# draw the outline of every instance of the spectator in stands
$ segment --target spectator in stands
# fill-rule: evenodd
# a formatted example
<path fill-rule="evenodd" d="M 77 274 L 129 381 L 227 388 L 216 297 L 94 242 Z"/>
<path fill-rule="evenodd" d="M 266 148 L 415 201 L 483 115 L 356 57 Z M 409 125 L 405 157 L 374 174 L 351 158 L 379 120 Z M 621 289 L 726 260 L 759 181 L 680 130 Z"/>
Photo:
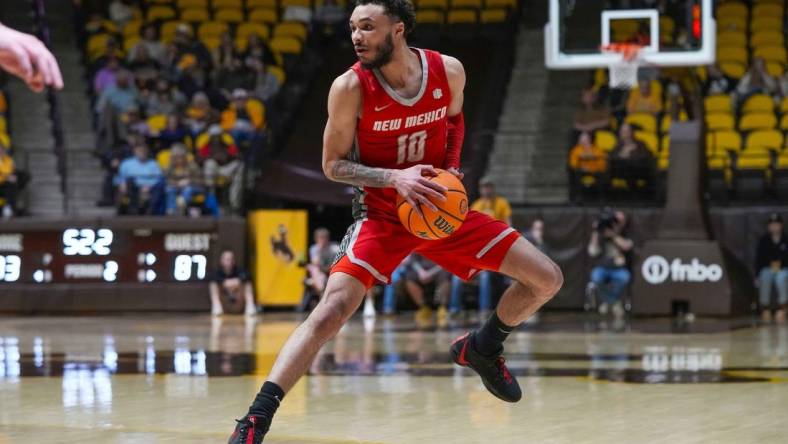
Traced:
<path fill-rule="evenodd" d="M 119 28 L 121 28 L 128 22 L 134 19 L 135 13 L 140 14 L 139 9 L 134 6 L 132 0 L 113 0 L 109 5 L 109 19 L 116 23 Z"/>
<path fill-rule="evenodd" d="M 328 229 L 321 227 L 314 231 L 314 244 L 309 247 L 309 262 L 306 266 L 308 274 L 307 284 L 315 295 L 322 296 L 328 277 L 330 269 L 339 251 L 339 245 L 331 241 L 330 237 L 330 233 Z"/>
<path fill-rule="evenodd" d="M 165 45 L 159 40 L 156 26 L 152 24 L 148 24 L 143 27 L 141 40 L 134 45 L 128 54 L 128 62 L 132 63 L 138 59 L 140 50 L 144 50 L 150 58 L 162 64 L 165 62 Z"/>
<path fill-rule="evenodd" d="M 194 38 L 191 26 L 187 24 L 183 23 L 177 26 L 173 42 L 175 45 L 179 58 L 186 54 L 190 54 L 196 57 L 199 67 L 209 72 L 213 64 L 211 54 L 202 42 Z"/>
<path fill-rule="evenodd" d="M 736 95 L 740 106 L 751 96 L 755 94 L 762 94 L 775 95 L 778 91 L 778 85 L 776 80 L 768 73 L 764 59 L 759 57 L 754 57 L 749 69 L 740 80 L 736 88 Z"/>
<path fill-rule="evenodd" d="M 133 148 L 134 156 L 123 160 L 120 164 L 118 174 L 115 181 L 122 202 L 128 198 L 127 214 L 161 214 L 160 208 L 164 189 L 164 176 L 158 163 L 153 159 L 149 158 L 149 151 L 147 145 L 139 143 Z"/>
<path fill-rule="evenodd" d="M 138 84 L 143 85 L 149 82 L 155 81 L 160 75 L 161 69 L 161 65 L 159 61 L 151 57 L 146 48 L 145 46 L 139 47 L 134 58 L 129 60 L 128 65 L 129 70 L 133 73 L 135 79 Z"/>
<path fill-rule="evenodd" d="M 223 302 L 230 308 L 230 312 L 236 313 L 240 312 L 242 306 L 245 316 L 255 316 L 257 312 L 251 278 L 248 272 L 237 264 L 234 252 L 230 250 L 224 250 L 220 257 L 220 264 L 213 275 L 210 285 L 211 312 L 213 316 L 220 316 L 224 313 Z"/>
<path fill-rule="evenodd" d="M 240 58 L 233 57 L 224 65 L 217 70 L 215 78 L 215 87 L 224 98 L 232 100 L 232 92 L 236 90 L 244 90 L 250 87 L 253 83 L 253 74 L 242 61 Z"/>
<path fill-rule="evenodd" d="M 703 92 L 705 96 L 708 96 L 722 94 L 731 94 L 736 86 L 736 80 L 733 78 L 724 74 L 717 63 L 711 65 L 707 66 L 707 77 L 703 85 Z"/>
<path fill-rule="evenodd" d="M 773 284 L 777 290 L 778 308 L 775 313 L 774 318 L 777 322 L 782 323 L 786 321 L 786 309 L 788 309 L 788 238 L 783 229 L 783 219 L 778 213 L 772 213 L 768 218 L 767 232 L 760 239 L 757 246 L 755 268 L 757 274 L 756 283 L 759 289 L 759 299 L 763 322 L 770 322 L 772 318 L 771 307 L 771 292 Z"/>
<path fill-rule="evenodd" d="M 418 308 L 415 319 L 420 322 L 429 322 L 432 317 L 431 303 L 426 298 L 426 290 L 434 288 L 434 298 L 439 304 L 437 316 L 439 326 L 447 321 L 448 313 L 446 306 L 448 301 L 452 275 L 436 264 L 418 254 L 412 254 L 408 263 L 408 268 L 404 277 L 404 283 L 406 292 Z"/>
<path fill-rule="evenodd" d="M 210 122 L 214 120 L 218 120 L 218 115 L 216 111 L 211 108 L 210 102 L 208 96 L 203 92 L 197 92 L 192 98 L 190 105 L 186 108 L 186 118 L 185 122 L 193 135 L 199 134 L 206 130 Z"/>
<path fill-rule="evenodd" d="M 312 20 L 312 9 L 308 6 L 293 5 L 289 5 L 284 8 L 282 15 L 282 21 L 289 21 L 300 22 L 309 25 Z"/>
<path fill-rule="evenodd" d="M 594 89 L 589 87 L 583 90 L 581 97 L 581 107 L 575 114 L 573 120 L 573 126 L 576 131 L 581 132 L 593 132 L 600 129 L 609 128 L 611 115 L 610 109 L 598 103 L 598 96 Z"/>
<path fill-rule="evenodd" d="M 688 110 L 685 106 L 684 96 L 679 82 L 675 79 L 671 79 L 666 88 L 667 94 L 667 108 L 665 111 L 666 115 L 669 116 L 672 121 L 684 121 L 688 120 Z"/>
<path fill-rule="evenodd" d="M 114 112 L 124 113 L 138 104 L 139 94 L 131 78 L 131 74 L 126 71 L 121 71 L 117 73 L 115 84 L 107 87 L 100 95 L 97 101 L 96 107 L 96 111 L 100 114 L 106 111 L 108 107 L 112 107 Z"/>
<path fill-rule="evenodd" d="M 243 164 L 239 157 L 240 153 L 235 143 L 227 143 L 233 139 L 217 125 L 213 125 L 209 128 L 207 141 L 199 149 L 199 154 L 203 164 L 206 186 L 212 192 L 223 183 L 229 183 L 229 205 L 236 212 L 241 209 Z"/>
<path fill-rule="evenodd" d="M 188 129 L 182 122 L 179 114 L 168 114 L 167 118 L 166 127 L 158 134 L 157 138 L 160 149 L 166 149 L 177 143 L 187 144 L 192 147 L 192 139 Z"/>
<path fill-rule="evenodd" d="M 634 190 L 638 188 L 637 184 L 638 180 L 645 180 L 651 183 L 653 174 L 655 161 L 653 156 L 644 143 L 635 139 L 634 140 L 632 126 L 624 122 L 619 129 L 619 136 L 617 145 L 609 154 L 608 162 L 610 167 L 611 175 L 615 178 L 620 178 L 626 180 L 630 190 Z"/>
<path fill-rule="evenodd" d="M 156 82 L 154 91 L 150 91 L 143 101 L 147 115 L 150 116 L 160 114 L 173 114 L 184 107 L 187 100 L 185 96 L 175 88 L 165 79 L 160 79 Z"/>
<path fill-rule="evenodd" d="M 109 57 L 105 66 L 97 71 L 94 78 L 93 88 L 96 95 L 100 95 L 108 88 L 116 85 L 117 77 L 123 70 L 117 57 Z"/>
<path fill-rule="evenodd" d="M 229 131 L 235 140 L 240 142 L 254 139 L 255 133 L 264 129 L 266 125 L 265 120 L 265 109 L 262 103 L 255 99 L 250 98 L 246 90 L 238 88 L 234 90 L 232 94 L 232 101 L 227 108 L 222 112 L 221 119 L 221 125 L 224 130 Z"/>
<path fill-rule="evenodd" d="M 186 146 L 180 143 L 175 143 L 170 150 L 169 160 L 170 164 L 166 175 L 167 179 L 166 196 L 166 214 L 170 215 L 177 214 L 182 215 L 194 196 L 203 191 L 202 187 L 203 177 L 201 170 L 194 160 L 189 158 L 187 151 Z"/>
<path fill-rule="evenodd" d="M 569 166 L 572 171 L 579 174 L 597 174 L 604 173 L 607 168 L 607 161 L 605 153 L 593 143 L 591 136 L 589 132 L 582 132 L 578 138 L 577 144 L 571 150 L 569 156 Z"/>
<path fill-rule="evenodd" d="M 230 33 L 226 32 L 221 35 L 219 45 L 212 53 L 214 64 L 220 67 L 227 66 L 231 63 L 233 59 L 239 58 L 240 56 L 235 46 L 235 44 Z"/>
<path fill-rule="evenodd" d="M 150 135 L 150 128 L 145 119 L 143 119 L 140 109 L 137 105 L 133 105 L 120 117 L 124 124 L 120 128 L 120 139 L 127 139 L 134 135 L 146 138 Z"/>
<path fill-rule="evenodd" d="M 2 218 L 9 218 L 13 216 L 16 210 L 16 201 L 19 185 L 14 161 L 7 151 L 6 146 L 0 142 L 0 196 L 3 200 L 2 213 Z"/>
<path fill-rule="evenodd" d="M 655 94 L 652 88 L 651 80 L 644 78 L 638 79 L 638 87 L 631 90 L 627 102 L 626 108 L 628 113 L 647 113 L 656 115 L 662 111 L 662 98 Z"/>
<path fill-rule="evenodd" d="M 496 194 L 494 182 L 489 178 L 482 178 L 479 183 L 480 187 L 480 197 L 471 205 L 471 209 L 484 213 L 492 217 L 511 225 L 511 207 L 507 199 Z"/>
<path fill-rule="evenodd" d="M 335 36 L 344 34 L 346 30 L 347 14 L 344 8 L 337 4 L 337 0 L 324 0 L 321 5 L 315 7 L 314 13 L 312 18 L 317 30 L 326 36 Z"/>
<path fill-rule="evenodd" d="M 606 314 L 611 306 L 615 317 L 620 318 L 625 314 L 621 299 L 624 292 L 631 279 L 631 274 L 628 268 L 628 256 L 634 245 L 631 239 L 626 236 L 626 217 L 623 212 L 618 211 L 614 212 L 609 209 L 605 209 L 592 226 L 591 237 L 587 249 L 589 256 L 599 260 L 598 264 L 592 269 L 589 289 L 599 295 L 602 301 L 599 306 L 599 314 Z"/>
<path fill-rule="evenodd" d="M 247 58 L 247 63 L 254 75 L 254 79 L 252 91 L 254 97 L 262 101 L 266 107 L 270 107 L 274 98 L 280 89 L 280 83 L 278 77 L 268 70 L 268 65 L 264 64 L 261 60 L 253 58 Z"/>
<path fill-rule="evenodd" d="M 256 34 L 250 34 L 247 39 L 246 51 L 241 54 L 242 58 L 252 57 L 260 60 L 267 65 L 277 65 L 277 61 L 273 52 L 265 41 L 264 41 Z"/>
<path fill-rule="evenodd" d="M 175 68 L 178 90 L 187 97 L 191 97 L 198 92 L 203 91 L 205 87 L 205 83 L 202 75 L 199 71 L 198 60 L 193 54 L 185 54 L 179 59 Z"/>

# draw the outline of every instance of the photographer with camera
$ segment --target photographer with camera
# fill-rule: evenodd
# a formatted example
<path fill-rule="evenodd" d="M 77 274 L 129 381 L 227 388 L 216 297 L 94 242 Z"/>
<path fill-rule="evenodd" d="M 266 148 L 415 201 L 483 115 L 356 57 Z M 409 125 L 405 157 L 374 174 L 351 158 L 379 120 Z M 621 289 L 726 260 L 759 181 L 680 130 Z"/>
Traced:
<path fill-rule="evenodd" d="M 588 254 L 593 258 L 599 258 L 599 263 L 591 271 L 589 290 L 594 291 L 600 296 L 599 313 L 605 315 L 612 305 L 613 314 L 618 318 L 624 316 L 624 308 L 621 300 L 623 293 L 631 279 L 631 274 L 628 268 L 628 256 L 633 247 L 633 241 L 625 236 L 626 218 L 624 212 L 605 209 L 593 224 L 593 229 L 588 247 Z"/>

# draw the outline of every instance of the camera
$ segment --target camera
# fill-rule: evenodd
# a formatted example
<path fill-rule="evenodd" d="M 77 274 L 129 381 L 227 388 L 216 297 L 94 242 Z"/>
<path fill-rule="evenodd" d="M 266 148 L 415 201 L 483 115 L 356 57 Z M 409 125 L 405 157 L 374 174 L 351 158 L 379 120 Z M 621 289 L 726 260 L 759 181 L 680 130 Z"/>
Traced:
<path fill-rule="evenodd" d="M 603 235 L 606 230 L 610 229 L 614 229 L 617 223 L 616 217 L 614 212 L 610 209 L 606 207 L 600 214 L 597 218 L 596 223 L 596 229 L 599 234 Z"/>

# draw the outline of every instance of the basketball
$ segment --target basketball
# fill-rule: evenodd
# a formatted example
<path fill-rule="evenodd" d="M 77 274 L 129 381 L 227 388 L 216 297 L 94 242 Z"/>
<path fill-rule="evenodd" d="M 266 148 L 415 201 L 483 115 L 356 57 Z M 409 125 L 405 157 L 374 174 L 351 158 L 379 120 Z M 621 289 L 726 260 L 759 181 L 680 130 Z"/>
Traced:
<path fill-rule="evenodd" d="M 448 189 L 445 202 L 431 200 L 439 210 L 434 211 L 425 206 L 421 206 L 423 216 L 418 213 L 402 196 L 398 196 L 397 208 L 400 221 L 407 230 L 414 235 L 427 240 L 435 240 L 445 238 L 458 230 L 465 219 L 468 209 L 467 194 L 461 181 L 455 176 L 447 171 L 438 169 L 438 175 L 429 179 L 444 186 Z"/>

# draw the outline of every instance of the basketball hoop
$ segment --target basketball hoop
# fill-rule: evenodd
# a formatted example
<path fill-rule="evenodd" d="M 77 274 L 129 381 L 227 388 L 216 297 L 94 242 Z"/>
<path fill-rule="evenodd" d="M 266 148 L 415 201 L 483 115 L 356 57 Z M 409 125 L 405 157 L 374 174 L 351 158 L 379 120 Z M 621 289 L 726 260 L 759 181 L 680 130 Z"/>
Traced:
<path fill-rule="evenodd" d="M 608 45 L 601 47 L 602 52 L 607 53 L 617 53 L 622 54 L 622 60 L 609 65 L 609 84 L 611 88 L 632 89 L 638 84 L 638 70 L 640 65 L 639 54 L 643 45 L 632 43 L 613 43 Z"/>

